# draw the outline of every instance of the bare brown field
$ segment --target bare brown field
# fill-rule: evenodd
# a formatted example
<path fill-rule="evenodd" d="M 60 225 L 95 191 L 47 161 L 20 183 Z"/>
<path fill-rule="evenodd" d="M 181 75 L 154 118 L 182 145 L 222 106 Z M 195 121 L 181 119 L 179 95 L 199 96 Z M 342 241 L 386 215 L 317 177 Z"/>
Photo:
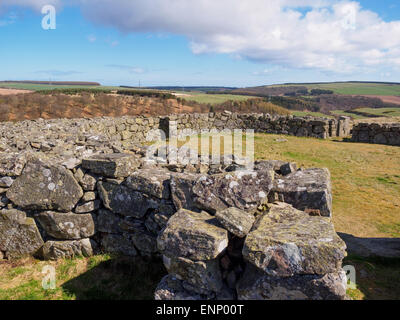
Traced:
<path fill-rule="evenodd" d="M 213 105 L 180 99 L 174 99 L 159 97 L 152 97 L 130 96 L 100 93 L 96 94 L 87 93 L 83 93 L 79 95 L 51 94 L 30 93 L 26 94 L 3 95 L 0 100 L 0 121 L 14 121 L 31 120 L 41 118 L 46 119 L 69 118 L 91 118 L 105 116 L 111 117 L 132 116 L 144 115 L 145 116 L 155 116 L 184 113 L 192 113 L 221 112 L 225 110 L 233 111 L 241 113 L 260 112 L 285 115 L 289 114 L 288 110 L 279 107 L 259 99 L 251 99 L 244 101 L 227 101 L 221 104 Z"/>
<path fill-rule="evenodd" d="M 362 95 L 362 96 L 370 98 L 376 98 L 380 99 L 385 103 L 389 103 L 396 104 L 400 105 L 400 96 L 391 96 L 373 95 Z M 353 94 L 352 96 L 354 96 Z"/>
<path fill-rule="evenodd" d="M 26 90 L 14 89 L 10 89 L 0 88 L 0 96 L 13 95 L 26 93 L 30 93 L 33 91 Z"/>

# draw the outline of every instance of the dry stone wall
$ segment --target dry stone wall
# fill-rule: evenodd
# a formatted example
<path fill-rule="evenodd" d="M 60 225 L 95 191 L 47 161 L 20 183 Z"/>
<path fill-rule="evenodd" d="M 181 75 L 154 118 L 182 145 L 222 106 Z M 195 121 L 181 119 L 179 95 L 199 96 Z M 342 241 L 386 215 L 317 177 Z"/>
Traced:
<path fill-rule="evenodd" d="M 369 143 L 391 145 L 396 146 L 400 146 L 400 123 L 388 123 L 384 124 L 374 123 L 360 123 L 353 128 L 352 133 L 352 141 L 355 142 Z"/>
<path fill-rule="evenodd" d="M 2 139 L 8 143 L 0 154 L 0 258 L 13 259 L 28 255 L 50 260 L 92 255 L 103 252 L 128 256 L 154 256 L 162 258 L 168 273 L 160 282 L 155 292 L 155 299 L 346 299 L 346 278 L 341 266 L 342 260 L 346 254 L 344 242 L 337 236 L 332 223 L 332 195 L 329 171 L 325 169 L 298 169 L 296 164 L 273 160 L 257 161 L 250 172 L 241 158 L 224 156 L 219 163 L 208 164 L 198 155 L 199 162 L 193 165 L 182 159 L 176 163 L 169 163 L 168 154 L 180 153 L 182 157 L 193 157 L 190 153 L 181 153 L 173 148 L 159 147 L 150 161 L 145 155 L 150 147 L 139 146 L 136 139 L 114 139 L 103 130 L 113 128 L 125 129 L 128 120 L 138 125 L 137 118 L 116 119 L 113 125 L 111 119 L 41 121 L 17 123 L 14 128 L 2 124 L 11 131 L 1 131 Z M 166 119 L 162 120 L 140 125 L 159 128 Z M 168 119 L 183 126 L 183 121 Z M 112 124 L 108 126 L 95 125 L 105 122 Z"/>
<path fill-rule="evenodd" d="M 156 130 L 163 130 L 167 136 L 180 133 L 183 129 L 204 130 L 216 129 L 220 130 L 229 129 L 253 129 L 258 132 L 293 135 L 304 137 L 326 138 L 340 136 L 349 136 L 352 124 L 347 117 L 336 119 L 284 116 L 272 116 L 268 114 L 239 114 L 227 112 L 221 113 L 189 114 L 172 115 L 165 117 L 130 117 L 112 118 L 37 120 L 28 120 L 20 122 L 6 122 L 0 123 L 0 151 L 18 151 L 30 149 L 47 152 L 52 150 L 59 154 L 82 150 L 82 146 L 106 145 L 110 148 L 128 148 L 134 144 L 146 142 L 147 137 L 152 137 L 152 132 Z"/>

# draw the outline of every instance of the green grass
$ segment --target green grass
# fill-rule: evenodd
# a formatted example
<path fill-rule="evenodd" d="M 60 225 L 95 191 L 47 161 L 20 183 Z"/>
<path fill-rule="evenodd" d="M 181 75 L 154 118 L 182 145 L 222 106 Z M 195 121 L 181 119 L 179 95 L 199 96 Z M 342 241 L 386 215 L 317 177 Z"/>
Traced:
<path fill-rule="evenodd" d="M 56 262 L 52 261 L 40 261 L 32 259 L 24 259 L 14 262 L 0 262 L 0 300 L 129 300 L 133 299 L 142 300 L 148 300 L 153 299 L 153 293 L 159 281 L 166 272 L 160 260 L 148 260 L 119 257 L 113 257 L 109 255 L 99 255 L 88 258 L 79 257 L 74 259 L 60 260 Z M 52 265 L 56 271 L 56 288 L 44 290 L 42 286 L 43 275 L 42 270 L 45 265 Z"/>
<path fill-rule="evenodd" d="M 306 86 L 309 90 L 313 89 L 317 89 L 332 90 L 335 94 L 352 95 L 381 95 L 385 96 L 400 95 L 400 84 L 359 83 L 354 82 L 342 83 L 336 82 L 338 83 L 329 83 L 307 84 L 302 84 L 302 83 L 286 85 L 275 85 L 272 87 L 289 86 Z"/>
<path fill-rule="evenodd" d="M 357 120 L 358 119 L 366 119 L 367 117 L 361 115 L 357 115 L 346 111 L 340 110 L 335 110 L 330 112 L 333 114 L 339 116 L 347 116 Z"/>
<path fill-rule="evenodd" d="M 356 271 L 356 289 L 348 289 L 348 294 L 352 299 L 357 300 L 400 300 L 400 288 L 399 284 L 400 278 L 400 259 L 380 258 L 376 258 L 372 257 L 368 258 L 360 257 L 354 255 L 350 255 L 343 260 L 343 265 L 351 265 L 355 267 Z"/>
<path fill-rule="evenodd" d="M 356 111 L 364 113 L 371 115 L 371 117 L 362 115 L 355 114 L 349 111 L 337 110 L 331 111 L 332 114 L 352 117 L 354 119 L 366 119 L 370 118 L 374 116 L 379 117 L 384 117 L 389 118 L 396 117 L 400 117 L 400 107 L 398 108 L 361 108 L 353 110 Z"/>
<path fill-rule="evenodd" d="M 252 98 L 256 98 L 257 97 L 247 96 L 238 95 L 226 94 L 209 94 L 197 92 L 177 92 L 177 94 L 184 94 L 186 95 L 182 96 L 179 97 L 189 101 L 194 101 L 198 103 L 213 104 L 218 104 L 223 103 L 230 100 L 237 101 L 245 101 Z"/>
<path fill-rule="evenodd" d="M 398 108 L 362 108 L 354 110 L 357 111 L 367 113 L 372 115 L 390 117 L 400 117 L 400 107 Z"/>
<path fill-rule="evenodd" d="M 329 118 L 333 118 L 333 116 L 328 115 L 318 112 L 300 111 L 292 111 L 291 114 L 295 116 L 301 116 L 299 117 L 307 116 L 320 117 Z"/>
<path fill-rule="evenodd" d="M 300 167 L 327 167 L 331 173 L 333 198 L 333 222 L 337 231 L 363 238 L 381 237 L 385 238 L 400 237 L 400 225 L 399 221 L 400 211 L 400 147 L 345 142 L 338 138 L 329 140 L 285 136 L 287 142 L 276 142 L 282 135 L 255 134 L 255 159 L 273 159 L 296 162 Z M 152 299 L 154 288 L 165 272 L 160 261 L 151 263 L 152 269 L 146 261 L 137 261 L 104 255 L 87 258 L 81 258 L 56 262 L 44 262 L 33 260 L 14 265 L 0 264 L 0 299 Z M 357 289 L 348 292 L 353 299 L 400 299 L 400 259 L 363 258 L 350 256 L 345 260 L 344 265 L 354 265 L 357 272 Z M 42 269 L 45 264 L 55 265 L 57 272 L 57 288 L 53 291 L 41 289 Z"/>

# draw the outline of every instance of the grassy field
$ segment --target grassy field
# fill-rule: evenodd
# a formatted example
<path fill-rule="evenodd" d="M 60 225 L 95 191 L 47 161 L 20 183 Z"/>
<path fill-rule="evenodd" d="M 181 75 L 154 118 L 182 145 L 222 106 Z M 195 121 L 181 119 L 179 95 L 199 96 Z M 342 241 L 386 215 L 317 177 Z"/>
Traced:
<path fill-rule="evenodd" d="M 209 94 L 197 92 L 178 92 L 177 95 L 181 95 L 182 96 L 177 96 L 189 101 L 194 101 L 198 103 L 213 104 L 218 104 L 223 103 L 229 100 L 238 101 L 245 101 L 252 98 L 256 98 L 257 97 L 247 96 L 238 95 L 226 94 Z"/>
<path fill-rule="evenodd" d="M 305 84 L 299 83 L 287 85 L 274 85 L 274 87 L 287 86 L 306 86 L 309 90 L 314 89 L 318 89 L 331 90 L 338 94 L 349 95 L 371 95 L 394 96 L 400 96 L 400 84 L 368 83 L 346 82 L 338 82 L 334 83 L 327 83 L 309 84 Z"/>
<path fill-rule="evenodd" d="M 333 116 L 324 114 L 319 112 L 299 111 L 291 111 L 291 114 L 295 116 L 301 116 L 299 117 L 307 116 L 320 117 L 329 118 L 333 118 Z"/>
<path fill-rule="evenodd" d="M 141 300 L 151 300 L 158 282 L 166 272 L 161 262 L 157 260 L 145 261 L 139 259 L 116 257 L 108 255 L 99 255 L 88 258 L 81 257 L 73 259 L 54 261 L 41 261 L 29 258 L 13 262 L 0 262 L 0 300 L 130 300 L 134 299 Z M 43 277 L 42 271 L 45 266 L 51 266 L 55 268 L 56 276 L 56 288 L 52 290 L 45 290 L 42 285 Z M 148 268 L 150 263 L 152 267 Z"/>
<path fill-rule="evenodd" d="M 303 167 L 328 167 L 332 175 L 333 197 L 333 222 L 337 231 L 364 238 L 375 237 L 391 238 L 400 236 L 400 148 L 388 146 L 345 142 L 340 139 L 323 140 L 285 136 L 286 142 L 278 142 L 279 135 L 256 134 L 255 139 L 255 159 L 277 159 L 296 162 Z M 148 269 L 145 262 L 100 255 L 100 256 L 55 262 L 45 262 L 29 259 L 20 261 L 13 264 L 5 262 L 0 263 L 0 299 L 151 299 L 155 286 L 165 272 L 160 262 L 154 262 L 152 268 Z M 351 255 L 344 261 L 344 265 L 354 265 L 357 273 L 357 289 L 347 291 L 353 299 L 400 299 L 400 259 L 361 258 Z M 43 266 L 48 264 L 55 266 L 57 273 L 57 289 L 48 291 L 42 290 L 41 283 Z"/>
<path fill-rule="evenodd" d="M 0 83 L 0 87 L 3 88 L 17 89 L 26 90 L 36 91 L 43 90 L 66 89 L 75 88 L 96 89 L 101 89 L 118 90 L 122 89 L 120 87 L 104 86 L 94 86 L 64 85 L 52 85 L 36 84 L 14 83 Z"/>
<path fill-rule="evenodd" d="M 356 109 L 353 111 L 365 113 L 372 116 L 391 118 L 396 117 L 400 117 L 400 108 L 358 108 L 360 109 Z M 353 113 L 348 111 L 338 110 L 334 110 L 331 114 L 338 115 L 349 116 L 353 118 L 354 119 L 366 119 L 370 118 L 370 117 Z"/>

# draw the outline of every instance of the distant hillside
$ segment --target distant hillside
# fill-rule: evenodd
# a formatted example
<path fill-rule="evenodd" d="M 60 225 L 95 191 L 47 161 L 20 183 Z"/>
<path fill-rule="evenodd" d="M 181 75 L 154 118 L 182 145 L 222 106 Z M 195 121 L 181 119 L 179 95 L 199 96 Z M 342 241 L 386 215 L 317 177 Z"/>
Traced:
<path fill-rule="evenodd" d="M 51 85 L 58 86 L 56 85 L 69 86 L 100 86 L 101 84 L 97 82 L 91 82 L 71 81 L 33 81 L 27 80 L 25 81 L 0 81 L 0 86 L 3 84 L 14 84 L 12 83 L 19 84 L 34 84 L 47 85 Z"/>
<path fill-rule="evenodd" d="M 238 89 L 235 87 L 228 87 L 208 86 L 187 86 L 189 87 L 181 86 L 157 86 L 153 87 L 146 87 L 146 89 L 162 90 L 175 91 L 184 91 L 189 92 L 193 91 L 204 92 L 213 91 L 217 92 Z"/>
<path fill-rule="evenodd" d="M 400 83 L 382 82 L 362 82 L 353 81 L 349 82 L 316 83 L 304 83 L 292 84 L 288 83 L 286 84 L 244 88 L 235 90 L 235 93 L 244 92 L 250 92 L 254 95 L 256 92 L 260 95 L 264 95 L 274 91 L 274 90 L 283 92 L 283 94 L 296 88 L 301 87 L 305 88 L 309 90 L 315 89 L 330 90 L 337 94 L 348 95 L 365 95 L 400 96 Z"/>

